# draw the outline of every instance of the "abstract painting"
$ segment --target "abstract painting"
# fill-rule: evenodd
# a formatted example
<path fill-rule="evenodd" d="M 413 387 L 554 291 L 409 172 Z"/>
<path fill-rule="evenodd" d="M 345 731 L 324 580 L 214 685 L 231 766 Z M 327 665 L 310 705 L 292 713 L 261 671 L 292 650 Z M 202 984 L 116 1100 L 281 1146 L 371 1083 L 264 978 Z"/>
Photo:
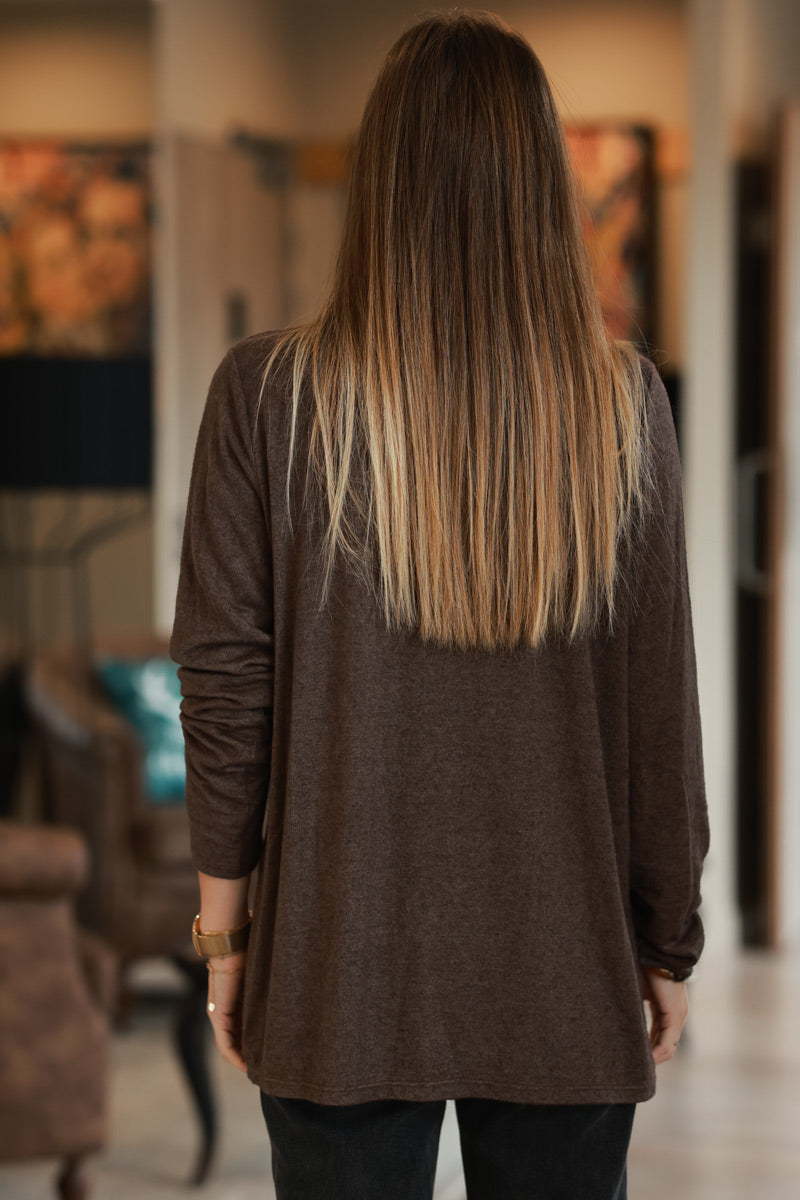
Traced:
<path fill-rule="evenodd" d="M 9 356 L 104 358 L 149 354 L 151 349 L 151 213 L 150 150 L 146 144 L 100 145 L 56 141 L 0 139 L 0 355 Z"/>
<path fill-rule="evenodd" d="M 643 349 L 652 344 L 655 336 L 655 204 L 654 131 L 641 126 L 610 123 L 575 124 L 566 127 L 567 144 L 584 203 L 585 234 L 607 329 L 613 337 L 632 341 Z"/>

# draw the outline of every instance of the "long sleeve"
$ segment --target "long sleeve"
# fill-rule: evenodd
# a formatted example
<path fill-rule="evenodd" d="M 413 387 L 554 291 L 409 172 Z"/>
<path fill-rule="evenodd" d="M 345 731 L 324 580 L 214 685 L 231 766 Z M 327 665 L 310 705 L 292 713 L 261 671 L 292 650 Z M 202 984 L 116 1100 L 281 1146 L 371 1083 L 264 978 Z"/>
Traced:
<path fill-rule="evenodd" d="M 637 565 L 629 639 L 630 823 L 630 882 L 632 910 L 640 960 L 645 964 L 666 967 L 682 979 L 689 975 L 702 950 L 705 935 L 699 913 L 701 872 L 709 841 L 695 657 L 687 571 L 680 463 L 675 432 L 666 391 L 655 369 L 649 366 L 649 420 L 655 480 L 655 497 Z"/>
<path fill-rule="evenodd" d="M 250 872 L 258 862 L 262 846 L 262 826 L 270 773 L 274 663 L 272 567 L 269 521 L 253 462 L 253 431 L 233 351 L 226 354 L 211 383 L 196 446 L 183 538 L 180 576 L 170 654 L 179 665 L 182 696 L 181 710 L 187 769 L 186 796 L 194 864 L 202 872 L 222 878 L 235 878 Z"/>

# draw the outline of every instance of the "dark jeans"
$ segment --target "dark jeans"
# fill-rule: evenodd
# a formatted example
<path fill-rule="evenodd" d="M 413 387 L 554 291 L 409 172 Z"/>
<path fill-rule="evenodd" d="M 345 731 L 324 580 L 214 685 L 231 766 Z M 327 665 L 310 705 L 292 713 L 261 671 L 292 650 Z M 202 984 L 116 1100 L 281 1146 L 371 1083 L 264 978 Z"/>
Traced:
<path fill-rule="evenodd" d="M 277 1200 L 431 1200 L 445 1102 L 376 1101 L 347 1106 L 328 1106 L 297 1099 L 283 1099 L 262 1093 L 261 1101 L 272 1148 L 272 1168 Z M 626 1159 L 635 1110 L 635 1104 L 538 1106 L 478 1099 L 455 1100 L 468 1200 L 626 1200 Z"/>

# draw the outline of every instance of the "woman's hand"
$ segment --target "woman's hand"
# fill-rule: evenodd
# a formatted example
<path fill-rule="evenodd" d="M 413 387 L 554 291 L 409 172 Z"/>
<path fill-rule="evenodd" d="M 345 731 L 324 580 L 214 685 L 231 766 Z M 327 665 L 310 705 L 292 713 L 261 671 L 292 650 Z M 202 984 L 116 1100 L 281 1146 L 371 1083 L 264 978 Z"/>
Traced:
<path fill-rule="evenodd" d="M 247 953 L 243 951 L 234 954 L 209 958 L 208 1015 L 212 1025 L 217 1046 L 222 1056 L 243 1072 L 247 1069 L 241 1053 L 243 991 Z M 249 875 L 234 879 L 218 878 L 199 871 L 198 876 L 201 901 L 200 932 L 234 930 L 247 922 L 249 916 L 247 903 Z"/>
<path fill-rule="evenodd" d="M 208 960 L 209 979 L 207 1011 L 212 1026 L 217 1047 L 222 1056 L 240 1070 L 246 1073 L 246 1065 L 242 1056 L 242 1010 L 247 952 L 221 957 L 213 957 Z"/>
<path fill-rule="evenodd" d="M 688 1014 L 688 997 L 685 983 L 671 980 L 642 966 L 642 995 L 651 1004 L 650 1040 L 654 1062 L 658 1065 L 672 1058 L 680 1041 L 681 1033 Z"/>

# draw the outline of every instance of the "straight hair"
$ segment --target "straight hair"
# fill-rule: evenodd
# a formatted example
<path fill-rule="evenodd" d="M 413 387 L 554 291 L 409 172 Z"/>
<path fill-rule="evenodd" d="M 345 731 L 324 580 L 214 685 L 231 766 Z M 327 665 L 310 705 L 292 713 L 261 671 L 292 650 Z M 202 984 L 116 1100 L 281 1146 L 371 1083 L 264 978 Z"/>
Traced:
<path fill-rule="evenodd" d="M 489 650 L 542 647 L 548 639 L 612 632 L 620 587 L 620 549 L 647 503 L 649 478 L 645 392 L 637 349 L 606 334 L 584 239 L 580 204 L 562 129 L 544 70 L 528 44 L 491 14 L 456 12 L 425 18 L 402 35 L 389 53 L 367 103 L 353 157 L 348 206 L 332 291 L 315 320 L 280 334 L 265 371 L 264 384 L 278 358 L 291 364 L 292 408 L 287 506 L 303 395 L 309 395 L 306 487 L 325 500 L 323 603 L 339 555 L 372 587 L 389 630 L 407 630 L 440 647 Z"/>

